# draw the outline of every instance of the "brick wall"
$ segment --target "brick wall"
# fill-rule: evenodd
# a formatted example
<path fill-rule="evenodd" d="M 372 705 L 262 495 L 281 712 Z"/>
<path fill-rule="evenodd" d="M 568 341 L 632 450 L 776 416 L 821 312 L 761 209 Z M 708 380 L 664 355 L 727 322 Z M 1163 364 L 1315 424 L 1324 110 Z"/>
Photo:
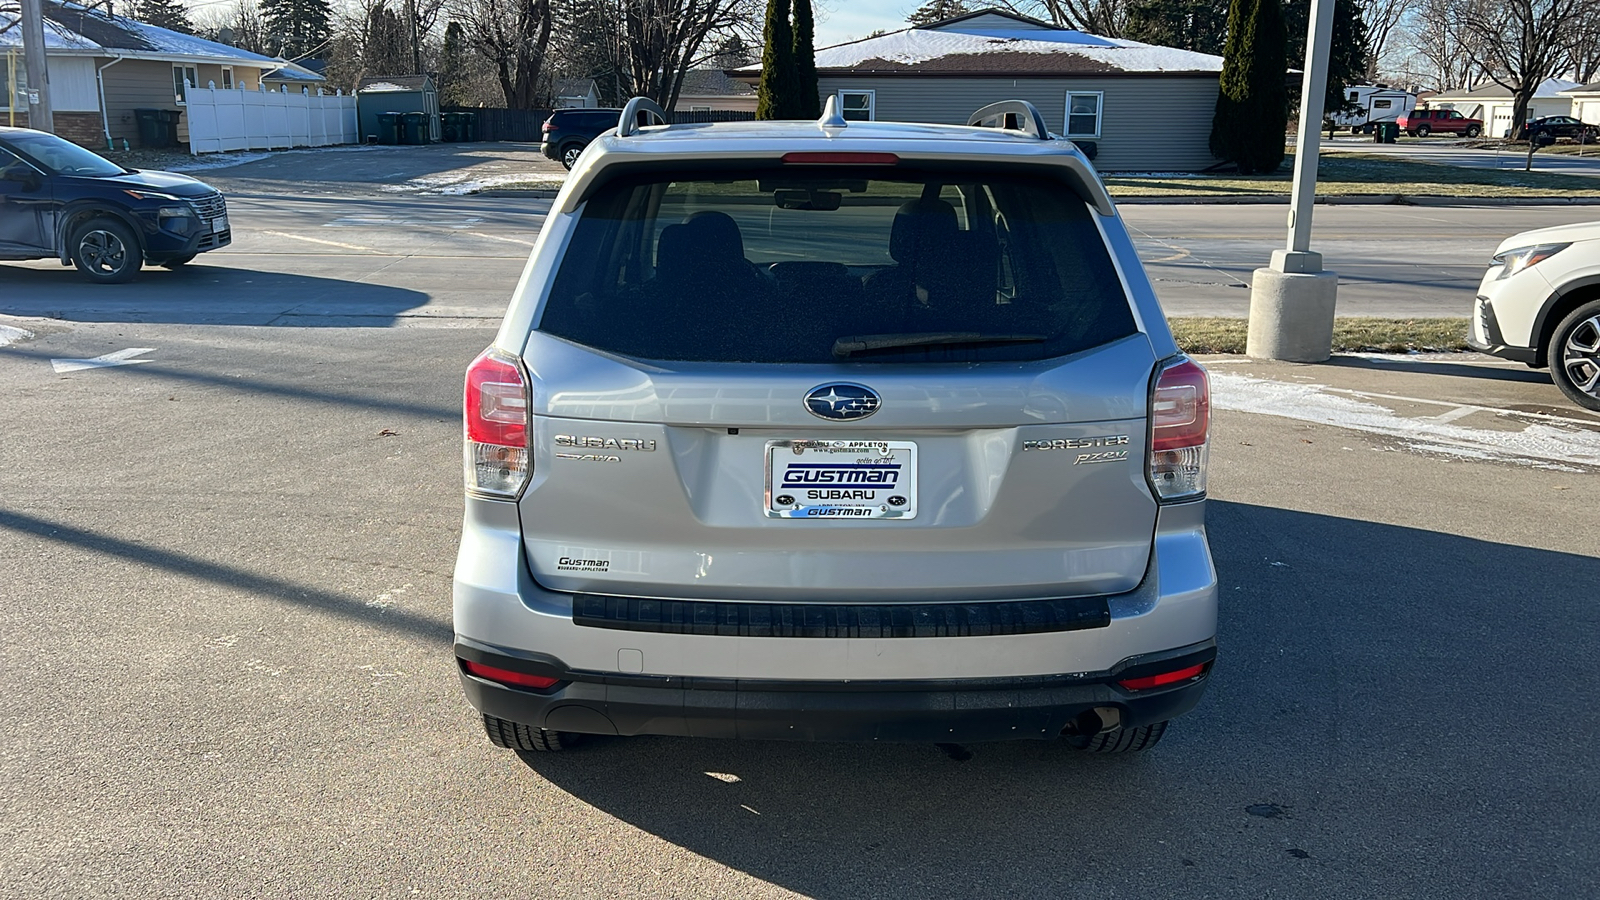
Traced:
<path fill-rule="evenodd" d="M 87 148 L 98 151 L 105 149 L 105 136 L 103 131 L 101 115 L 97 112 L 56 112 L 53 116 L 54 128 L 57 135 Z M 15 122 L 18 127 L 30 127 L 28 113 L 19 111 L 15 117 Z M 0 112 L 0 124 L 8 124 L 11 120 L 8 112 Z"/>

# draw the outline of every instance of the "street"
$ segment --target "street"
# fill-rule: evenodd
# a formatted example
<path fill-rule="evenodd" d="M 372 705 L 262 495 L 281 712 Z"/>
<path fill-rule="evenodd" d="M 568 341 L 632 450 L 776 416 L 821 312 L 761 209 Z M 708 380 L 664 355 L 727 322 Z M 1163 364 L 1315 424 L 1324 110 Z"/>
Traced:
<path fill-rule="evenodd" d="M 54 262 L 0 264 L 0 621 L 14 649 L 0 663 L 0 893 L 8 897 L 998 897 L 1483 898 L 1592 895 L 1600 818 L 1599 714 L 1588 696 L 1600 673 L 1600 531 L 1594 526 L 1592 481 L 1600 467 L 1600 417 L 1568 405 L 1545 373 L 1471 354 L 1339 358 L 1319 367 L 1208 358 L 1215 389 L 1208 526 L 1222 591 L 1219 662 L 1207 697 L 1146 756 L 1091 759 L 1060 744 L 850 745 L 595 737 L 566 754 L 522 757 L 491 747 L 460 692 L 451 647 L 451 575 L 461 515 L 461 372 L 492 338 L 549 200 L 347 191 L 284 199 L 242 183 L 230 197 L 236 243 L 177 272 L 149 268 L 135 285 L 94 288 Z M 1493 245 L 1518 229 L 1598 217 L 1585 209 L 1318 207 L 1316 242 L 1340 277 L 1342 314 L 1463 316 Z M 1248 273 L 1282 243 L 1283 207 L 1124 206 L 1169 313 L 1243 315 Z"/>

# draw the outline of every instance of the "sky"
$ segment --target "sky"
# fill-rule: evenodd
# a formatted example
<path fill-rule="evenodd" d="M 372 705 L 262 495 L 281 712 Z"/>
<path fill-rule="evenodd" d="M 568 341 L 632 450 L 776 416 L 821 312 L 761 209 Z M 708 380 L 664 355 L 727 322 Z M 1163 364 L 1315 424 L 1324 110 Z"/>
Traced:
<path fill-rule="evenodd" d="M 816 28 L 816 47 L 825 47 L 865 37 L 875 30 L 892 31 L 907 27 L 905 18 L 920 5 L 919 0 L 813 0 L 815 12 L 818 20 Z"/>

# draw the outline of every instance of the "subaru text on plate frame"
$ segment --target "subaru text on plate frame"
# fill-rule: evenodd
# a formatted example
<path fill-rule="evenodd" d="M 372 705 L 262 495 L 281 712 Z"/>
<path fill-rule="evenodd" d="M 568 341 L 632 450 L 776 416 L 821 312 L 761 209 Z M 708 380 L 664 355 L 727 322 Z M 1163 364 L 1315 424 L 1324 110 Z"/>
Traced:
<path fill-rule="evenodd" d="M 844 121 L 831 98 L 820 121 L 671 126 L 656 105 L 639 98 L 582 155 L 554 204 L 494 343 L 468 367 L 465 396 L 466 515 L 454 581 L 455 651 L 465 692 L 494 745 L 526 751 L 563 750 L 582 734 L 921 742 L 1058 739 L 1097 753 L 1145 750 L 1201 698 L 1216 657 L 1217 584 L 1204 526 L 1210 397 L 1205 371 L 1178 351 L 1128 233 L 1093 169 L 1070 142 L 1054 140 L 1030 104 L 1010 100 L 976 111 L 967 127 Z"/>

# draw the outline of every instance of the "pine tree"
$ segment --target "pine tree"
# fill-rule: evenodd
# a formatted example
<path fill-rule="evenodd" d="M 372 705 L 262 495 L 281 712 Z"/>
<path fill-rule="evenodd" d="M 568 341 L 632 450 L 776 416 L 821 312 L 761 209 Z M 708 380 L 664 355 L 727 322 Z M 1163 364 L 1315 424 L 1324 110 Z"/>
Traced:
<path fill-rule="evenodd" d="M 1289 101 L 1285 80 L 1287 36 L 1279 0 L 1232 0 L 1229 8 L 1227 41 L 1210 144 L 1213 155 L 1236 164 L 1243 175 L 1275 172 L 1284 160 Z"/>
<path fill-rule="evenodd" d="M 331 11 L 330 0 L 262 0 L 261 9 L 268 33 L 269 47 L 274 54 L 289 59 L 298 59 L 316 56 L 324 50 L 331 33 Z"/>
<path fill-rule="evenodd" d="M 796 76 L 795 86 L 796 102 L 792 117 L 802 119 L 818 119 L 821 114 L 818 79 L 815 65 L 814 26 L 811 0 L 793 0 L 794 36 L 794 48 L 793 53 Z"/>
<path fill-rule="evenodd" d="M 907 22 L 914 26 L 923 26 L 967 14 L 974 10 L 960 0 L 928 0 L 907 17 Z"/>
<path fill-rule="evenodd" d="M 438 77 L 438 86 L 440 105 L 446 107 L 466 106 L 463 89 L 468 62 L 468 48 L 464 29 L 460 22 L 452 20 L 446 26 L 440 60 L 440 71 Z"/>
<path fill-rule="evenodd" d="M 1348 107 L 1348 86 L 1365 82 L 1370 52 L 1368 34 L 1361 3 L 1356 0 L 1336 0 L 1334 13 L 1325 101 L 1325 114 L 1332 115 Z M 1287 61 L 1296 69 L 1304 65 L 1308 33 L 1310 0 L 1286 0 L 1283 15 L 1287 32 Z"/>
<path fill-rule="evenodd" d="M 765 45 L 762 60 L 762 74 L 758 89 L 757 119 L 781 119 L 794 117 L 795 101 L 797 97 L 793 31 L 790 20 L 790 5 L 788 0 L 768 0 L 764 34 Z"/>
<path fill-rule="evenodd" d="M 137 0 L 133 5 L 133 18 L 144 23 L 174 31 L 191 34 L 196 32 L 188 17 L 186 7 L 181 0 Z"/>
<path fill-rule="evenodd" d="M 1217 0 L 1136 0 L 1128 6 L 1128 20 L 1120 36 L 1141 42 L 1217 55 L 1222 53 L 1226 41 L 1227 5 Z"/>

